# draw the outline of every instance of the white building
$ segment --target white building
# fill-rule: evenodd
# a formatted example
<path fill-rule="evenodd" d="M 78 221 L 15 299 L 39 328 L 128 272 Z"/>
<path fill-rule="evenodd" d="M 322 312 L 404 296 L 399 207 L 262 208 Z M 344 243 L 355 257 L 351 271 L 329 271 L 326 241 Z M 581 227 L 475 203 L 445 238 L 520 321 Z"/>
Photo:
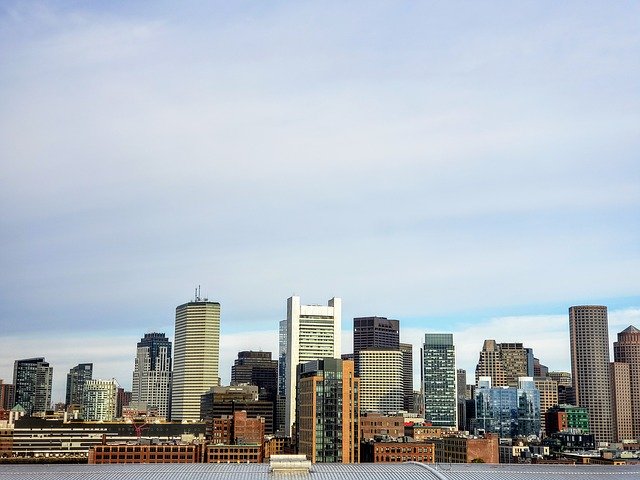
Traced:
<path fill-rule="evenodd" d="M 383 414 L 395 413 L 403 410 L 404 404 L 403 352 L 399 350 L 387 349 L 364 349 L 359 352 L 360 382 L 360 412 L 375 412 Z"/>
<path fill-rule="evenodd" d="M 211 387 L 219 385 L 219 347 L 220 325 L 220 304 L 196 297 L 194 301 L 176 307 L 173 381 L 172 392 L 171 419 L 178 421 L 200 421 L 200 409 L 201 395 L 205 394 Z"/>
<path fill-rule="evenodd" d="M 171 374 L 172 368 L 171 343 L 164 333 L 146 333 L 137 346 L 137 352 L 133 374 L 132 389 L 132 394 L 130 406 L 140 410 L 157 410 L 159 416 L 168 419 L 171 389 Z"/>
<path fill-rule="evenodd" d="M 317 305 L 301 305 L 299 296 L 292 296 L 287 301 L 287 318 L 281 322 L 281 331 L 287 335 L 281 335 L 281 351 L 287 353 L 281 357 L 285 364 L 285 376 L 286 400 L 284 432 L 287 436 L 291 435 L 291 428 L 295 420 L 297 375 L 296 370 L 298 364 L 322 358 L 340 358 L 341 350 L 341 299 L 335 297 L 329 300 L 327 306 Z"/>
<path fill-rule="evenodd" d="M 115 379 L 107 380 L 93 379 L 85 381 L 83 401 L 83 415 L 85 421 L 113 421 L 116 416 L 118 383 Z"/>

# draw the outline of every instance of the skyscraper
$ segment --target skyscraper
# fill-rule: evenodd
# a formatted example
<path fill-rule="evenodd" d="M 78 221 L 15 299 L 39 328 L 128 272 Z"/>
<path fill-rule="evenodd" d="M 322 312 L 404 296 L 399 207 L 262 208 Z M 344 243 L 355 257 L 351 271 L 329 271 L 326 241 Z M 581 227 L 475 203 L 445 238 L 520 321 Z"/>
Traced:
<path fill-rule="evenodd" d="M 399 345 L 400 350 L 403 354 L 403 389 L 404 397 L 403 402 L 405 411 L 410 412 L 415 412 L 413 382 L 413 344 L 401 343 Z"/>
<path fill-rule="evenodd" d="M 476 385 L 480 377 L 491 377 L 493 387 L 508 386 L 516 387 L 518 382 L 519 377 L 534 375 L 534 360 L 532 350 L 524 347 L 522 343 L 498 343 L 494 340 L 489 339 L 484 341 L 483 347 L 480 353 L 479 359 L 476 369 Z"/>
<path fill-rule="evenodd" d="M 287 318 L 280 323 L 281 331 L 287 334 L 279 338 L 285 345 L 280 344 L 280 352 L 285 351 L 284 360 L 286 399 L 284 434 L 290 436 L 292 426 L 295 420 L 297 373 L 298 364 L 322 358 L 340 358 L 341 350 L 341 299 L 335 297 L 329 300 L 327 306 L 317 305 L 301 305 L 299 296 L 292 296 L 287 301 Z"/>
<path fill-rule="evenodd" d="M 401 351 L 393 349 L 369 348 L 360 350 L 359 354 L 360 362 L 360 412 L 373 412 L 383 414 L 389 414 L 401 411 L 404 405 L 403 392 L 403 355 Z"/>
<path fill-rule="evenodd" d="M 629 364 L 621 362 L 610 362 L 611 391 L 613 426 L 613 435 L 616 442 L 622 442 L 626 440 L 634 440 L 633 431 L 632 402 L 631 398 L 630 377 L 630 371 Z"/>
<path fill-rule="evenodd" d="M 422 369 L 425 419 L 435 426 L 457 427 L 457 391 L 455 357 L 455 348 L 453 342 L 453 334 L 443 333 L 427 333 L 423 344 Z"/>
<path fill-rule="evenodd" d="M 84 396 L 84 388 L 86 381 L 91 380 L 92 378 L 93 363 L 83 363 L 72 367 L 67 375 L 65 403 L 67 408 L 72 406 L 82 407 Z"/>
<path fill-rule="evenodd" d="M 609 365 L 610 359 L 609 351 L 607 306 L 573 306 L 569 308 L 569 322 L 572 376 L 574 384 L 575 397 L 577 405 L 588 409 L 590 426 L 597 442 L 608 442 L 613 441 L 610 369 Z"/>
<path fill-rule="evenodd" d="M 614 344 L 614 358 L 615 362 L 623 362 L 629 365 L 629 378 L 631 394 L 631 401 L 633 428 L 633 438 L 640 441 L 640 330 L 633 326 L 630 326 L 617 334 L 617 340 Z"/>
<path fill-rule="evenodd" d="M 382 317 L 357 317 L 353 319 L 353 349 L 356 372 L 357 375 L 359 371 L 359 363 L 358 354 L 362 349 L 371 348 L 377 348 L 394 349 L 399 350 L 400 346 L 399 341 L 399 321 Z"/>
<path fill-rule="evenodd" d="M 336 463 L 359 463 L 359 439 L 359 381 L 355 374 L 353 361 L 336 358 L 325 358 L 300 364 L 297 370 L 299 378 L 297 385 L 298 394 L 297 399 L 298 404 L 296 421 L 298 428 L 297 443 L 299 452 L 306 455 L 311 462 Z"/>
<path fill-rule="evenodd" d="M 108 380 L 93 379 L 86 381 L 84 388 L 83 415 L 85 421 L 113 421 L 116 415 L 118 382 L 114 379 Z"/>
<path fill-rule="evenodd" d="M 176 307 L 173 381 L 171 400 L 171 419 L 179 421 L 188 420 L 196 421 L 200 419 L 200 405 L 201 395 L 207 392 L 210 388 L 219 384 L 219 346 L 220 324 L 220 304 L 216 302 L 211 302 L 196 295 L 195 300 Z"/>
<path fill-rule="evenodd" d="M 52 384 L 53 369 L 42 357 L 18 360 L 14 361 L 14 374 L 13 383 L 15 387 L 15 405 L 21 405 L 25 410 L 28 416 L 34 413 L 44 412 L 50 408 Z"/>
<path fill-rule="evenodd" d="M 147 333 L 137 344 L 137 352 L 134 367 L 132 385 L 131 405 L 140 410 L 157 409 L 158 415 L 167 419 L 171 418 L 170 411 L 172 368 L 172 347 L 171 343 L 164 333 Z"/>

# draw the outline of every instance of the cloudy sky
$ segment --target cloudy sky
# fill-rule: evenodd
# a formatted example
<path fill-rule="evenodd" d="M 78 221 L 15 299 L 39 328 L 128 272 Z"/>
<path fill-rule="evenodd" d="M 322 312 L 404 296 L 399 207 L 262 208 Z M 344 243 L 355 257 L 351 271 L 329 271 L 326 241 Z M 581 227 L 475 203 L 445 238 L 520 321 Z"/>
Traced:
<path fill-rule="evenodd" d="M 402 338 L 419 348 L 424 331 L 454 331 L 459 366 L 472 372 L 484 338 L 524 342 L 550 369 L 569 370 L 567 307 L 574 304 L 608 304 L 612 335 L 640 319 L 640 43 L 638 2 L 374 2 L 55 2 L 4 2 L 0 5 L 0 377 L 11 382 L 14 359 L 43 355 L 54 367 L 54 401 L 63 398 L 65 374 L 76 363 L 94 361 L 95 378 L 115 378 L 129 389 L 137 340 L 147 331 L 161 331 L 172 337 L 175 306 L 192 298 L 195 286 L 222 305 L 222 380 L 228 381 L 231 361 L 241 349 L 275 350 L 277 322 L 285 316 L 286 297 L 297 293 L 304 303 L 325 303 L 332 295 L 343 298 L 344 349 L 349 351 L 353 316 L 378 315 L 401 319 Z"/>

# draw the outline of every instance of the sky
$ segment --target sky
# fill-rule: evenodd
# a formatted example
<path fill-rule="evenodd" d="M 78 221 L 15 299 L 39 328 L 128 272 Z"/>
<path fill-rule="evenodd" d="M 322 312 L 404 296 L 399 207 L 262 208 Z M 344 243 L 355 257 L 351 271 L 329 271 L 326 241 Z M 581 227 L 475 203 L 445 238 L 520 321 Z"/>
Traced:
<path fill-rule="evenodd" d="M 145 332 L 160 331 L 172 338 L 175 307 L 193 298 L 194 287 L 222 305 L 221 378 L 226 383 L 237 351 L 253 348 L 277 353 L 277 325 L 286 316 L 286 298 L 295 294 L 306 304 L 325 304 L 333 295 L 343 299 L 343 350 L 350 351 L 352 317 L 378 315 L 401 320 L 401 340 L 414 344 L 416 379 L 420 344 L 425 332 L 454 332 L 458 366 L 472 374 L 484 338 L 523 343 L 552 370 L 570 370 L 567 307 L 581 303 L 609 306 L 610 340 L 630 323 L 640 327 L 640 59 L 640 3 L 572 1 L 474 2 L 190 2 L 5 1 L 0 8 L 0 378 L 12 381 L 14 359 L 43 356 L 54 366 L 54 402 L 63 399 L 65 375 L 75 363 L 94 362 L 94 378 L 114 378 L 129 389 L 136 345 Z"/>

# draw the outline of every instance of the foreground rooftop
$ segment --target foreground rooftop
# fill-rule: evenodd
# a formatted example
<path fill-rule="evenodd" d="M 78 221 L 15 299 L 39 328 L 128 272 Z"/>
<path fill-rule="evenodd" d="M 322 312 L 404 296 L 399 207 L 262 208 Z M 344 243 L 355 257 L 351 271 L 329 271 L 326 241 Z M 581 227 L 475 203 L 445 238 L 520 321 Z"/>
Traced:
<path fill-rule="evenodd" d="M 620 480 L 640 480 L 640 465 L 612 466 L 567 465 L 463 464 L 428 465 L 416 463 L 398 464 L 314 464 L 309 472 L 273 473 L 268 464 L 130 464 L 108 465 L 1 465 L 0 470 L 0 480 L 95 480 L 112 478 L 119 480 L 274 480 L 280 479 L 291 480 L 477 480 L 491 479 L 514 480 L 598 480 L 605 478 Z"/>

